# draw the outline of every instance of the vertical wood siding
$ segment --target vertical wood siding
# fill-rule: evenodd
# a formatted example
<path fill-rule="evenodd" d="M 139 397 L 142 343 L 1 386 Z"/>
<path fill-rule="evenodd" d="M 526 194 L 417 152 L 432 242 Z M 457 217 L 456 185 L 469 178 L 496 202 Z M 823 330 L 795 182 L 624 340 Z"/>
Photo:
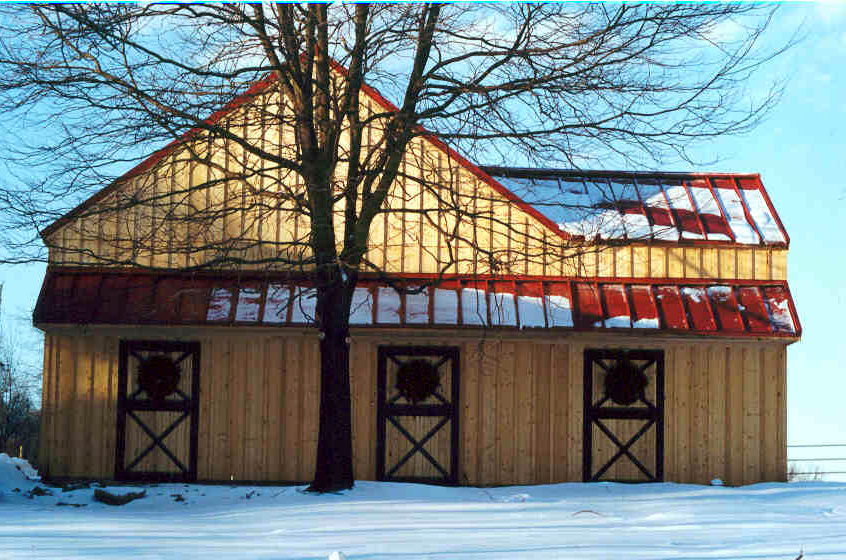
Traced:
<path fill-rule="evenodd" d="M 786 479 L 785 346 L 775 342 L 663 342 L 615 344 L 607 337 L 516 338 L 489 333 L 481 338 L 412 335 L 397 331 L 388 338 L 364 332 L 354 334 L 351 351 L 354 467 L 358 479 L 372 479 L 375 475 L 377 347 L 381 344 L 458 345 L 461 353 L 460 439 L 459 443 L 460 483 L 473 485 L 520 484 L 582 480 L 583 351 L 587 348 L 648 348 L 665 350 L 665 480 L 705 484 L 716 476 L 733 485 Z M 201 392 L 198 477 L 202 480 L 255 480 L 306 481 L 313 475 L 318 415 L 318 347 L 315 335 L 272 332 L 244 334 L 226 330 L 186 339 L 201 340 Z M 41 463 L 50 476 L 112 477 L 114 470 L 118 340 L 117 336 L 46 334 Z M 635 452 L 651 458 L 653 441 L 641 440 Z M 448 450 L 445 433 L 431 444 Z M 631 474 L 621 465 L 610 474 L 622 477 Z M 606 456 L 612 449 L 603 442 L 595 451 Z M 162 329 L 151 333 L 147 338 L 163 338 Z"/>
<path fill-rule="evenodd" d="M 467 170 L 427 138 L 414 138 L 402 162 L 401 176 L 394 184 L 385 205 L 385 213 L 377 216 L 372 227 L 368 259 L 389 273 L 437 273 L 440 263 L 453 263 L 446 272 L 625 277 L 751 278 L 765 280 L 786 280 L 786 249 L 744 246 L 720 247 L 570 245 L 545 225 Z M 52 234 L 48 240 L 51 264 L 113 266 L 150 266 L 167 269 L 219 262 L 213 266 L 226 268 L 241 260 L 240 269 L 290 268 L 283 259 L 300 255 L 308 238 L 309 218 L 293 211 L 295 201 L 277 198 L 278 189 L 297 189 L 302 180 L 291 173 L 275 170 L 274 165 L 263 165 L 233 141 L 216 140 L 212 146 L 202 137 L 192 141 L 191 147 L 200 157 L 212 149 L 212 166 L 196 161 L 187 149 L 176 151 L 145 172 L 124 180 L 120 187 Z M 247 121 L 261 122 L 263 108 L 289 110 L 272 91 L 226 117 L 228 126 L 268 149 L 276 146 L 281 155 L 296 157 L 291 127 L 260 127 Z M 367 142 L 375 145 L 381 134 L 378 118 L 366 131 Z M 336 205 L 336 237 L 342 239 L 343 197 Z M 361 109 L 364 119 L 373 114 L 372 100 L 364 96 Z"/>

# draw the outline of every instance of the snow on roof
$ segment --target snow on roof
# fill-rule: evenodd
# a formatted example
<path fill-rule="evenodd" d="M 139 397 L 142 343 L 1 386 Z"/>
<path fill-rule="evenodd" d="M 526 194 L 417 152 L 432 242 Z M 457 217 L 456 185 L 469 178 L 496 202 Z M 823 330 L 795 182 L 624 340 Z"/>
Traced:
<path fill-rule="evenodd" d="M 789 239 L 757 175 L 736 175 L 576 171 L 483 167 L 485 171 L 526 203 L 541 213 L 569 235 L 587 239 L 614 240 L 618 239 L 676 241 L 680 239 L 755 245 L 786 245 Z"/>
<path fill-rule="evenodd" d="M 592 279 L 576 278 L 544 279 L 530 277 L 473 279 L 450 278 L 428 287 L 426 277 L 402 277 L 410 291 L 405 294 L 371 279 L 360 279 L 353 296 L 351 319 L 352 326 L 465 327 L 537 329 L 542 328 L 682 333 L 716 336 L 774 336 L 799 337 L 801 329 L 786 282 L 689 280 L 685 279 Z M 189 276 L 68 271 L 50 267 L 33 317 L 36 324 L 187 324 L 279 326 L 314 325 L 316 313 L 316 289 L 302 281 L 246 279 L 219 275 Z"/>

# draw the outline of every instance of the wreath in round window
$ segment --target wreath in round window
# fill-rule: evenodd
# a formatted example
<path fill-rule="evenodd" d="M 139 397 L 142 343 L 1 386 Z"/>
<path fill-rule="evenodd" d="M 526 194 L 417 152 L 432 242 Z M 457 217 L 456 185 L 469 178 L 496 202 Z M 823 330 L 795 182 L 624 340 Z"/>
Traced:
<path fill-rule="evenodd" d="M 427 360 L 417 359 L 405 362 L 398 368 L 397 375 L 396 388 L 403 397 L 414 405 L 423 401 L 435 393 L 440 384 L 440 376 L 436 367 Z"/>
<path fill-rule="evenodd" d="M 181 369 L 175 361 L 166 355 L 160 354 L 140 360 L 138 367 L 138 385 L 153 401 L 162 401 L 175 392 L 181 379 Z"/>
<path fill-rule="evenodd" d="M 630 405 L 634 403 L 639 399 L 643 399 L 645 390 L 648 384 L 648 379 L 645 373 L 641 372 L 630 360 L 618 360 L 606 375 L 604 383 L 605 387 L 605 394 L 615 403 L 619 405 Z"/>

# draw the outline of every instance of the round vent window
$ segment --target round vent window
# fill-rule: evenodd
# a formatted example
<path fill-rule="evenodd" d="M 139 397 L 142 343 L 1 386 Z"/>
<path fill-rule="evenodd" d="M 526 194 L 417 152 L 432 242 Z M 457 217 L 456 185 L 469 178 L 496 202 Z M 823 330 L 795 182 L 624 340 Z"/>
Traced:
<path fill-rule="evenodd" d="M 647 376 L 628 360 L 618 360 L 606 375 L 605 380 L 605 393 L 615 404 L 627 406 L 633 404 L 638 400 L 644 398 L 644 392 L 648 384 L 648 380 Z"/>
<path fill-rule="evenodd" d="M 179 384 L 181 376 L 181 370 L 174 360 L 166 355 L 154 355 L 140 361 L 138 368 L 138 385 L 153 401 L 163 401 L 175 392 Z"/>

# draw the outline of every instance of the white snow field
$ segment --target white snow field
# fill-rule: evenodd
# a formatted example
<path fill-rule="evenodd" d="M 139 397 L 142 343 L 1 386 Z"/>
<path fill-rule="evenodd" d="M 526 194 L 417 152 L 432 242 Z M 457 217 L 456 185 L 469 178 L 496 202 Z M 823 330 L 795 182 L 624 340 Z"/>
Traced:
<path fill-rule="evenodd" d="M 0 558 L 98 558 L 167 559 L 200 558 L 207 560 L 242 558 L 293 559 L 559 559 L 767 559 L 794 560 L 803 551 L 805 560 L 846 558 L 846 483 L 760 484 L 739 488 L 670 484 L 629 485 L 606 483 L 490 488 L 451 488 L 420 485 L 360 482 L 351 491 L 323 496 L 304 494 L 301 487 L 182 485 L 146 485 L 147 496 L 123 506 L 109 506 L 93 501 L 94 487 L 69 492 L 47 487 L 53 494 L 28 498 L 26 494 L 40 483 L 25 478 L 26 463 L 0 455 Z M 114 493 L 140 490 L 137 486 L 107 488 Z M 56 503 L 81 504 L 85 507 L 61 506 Z"/>

